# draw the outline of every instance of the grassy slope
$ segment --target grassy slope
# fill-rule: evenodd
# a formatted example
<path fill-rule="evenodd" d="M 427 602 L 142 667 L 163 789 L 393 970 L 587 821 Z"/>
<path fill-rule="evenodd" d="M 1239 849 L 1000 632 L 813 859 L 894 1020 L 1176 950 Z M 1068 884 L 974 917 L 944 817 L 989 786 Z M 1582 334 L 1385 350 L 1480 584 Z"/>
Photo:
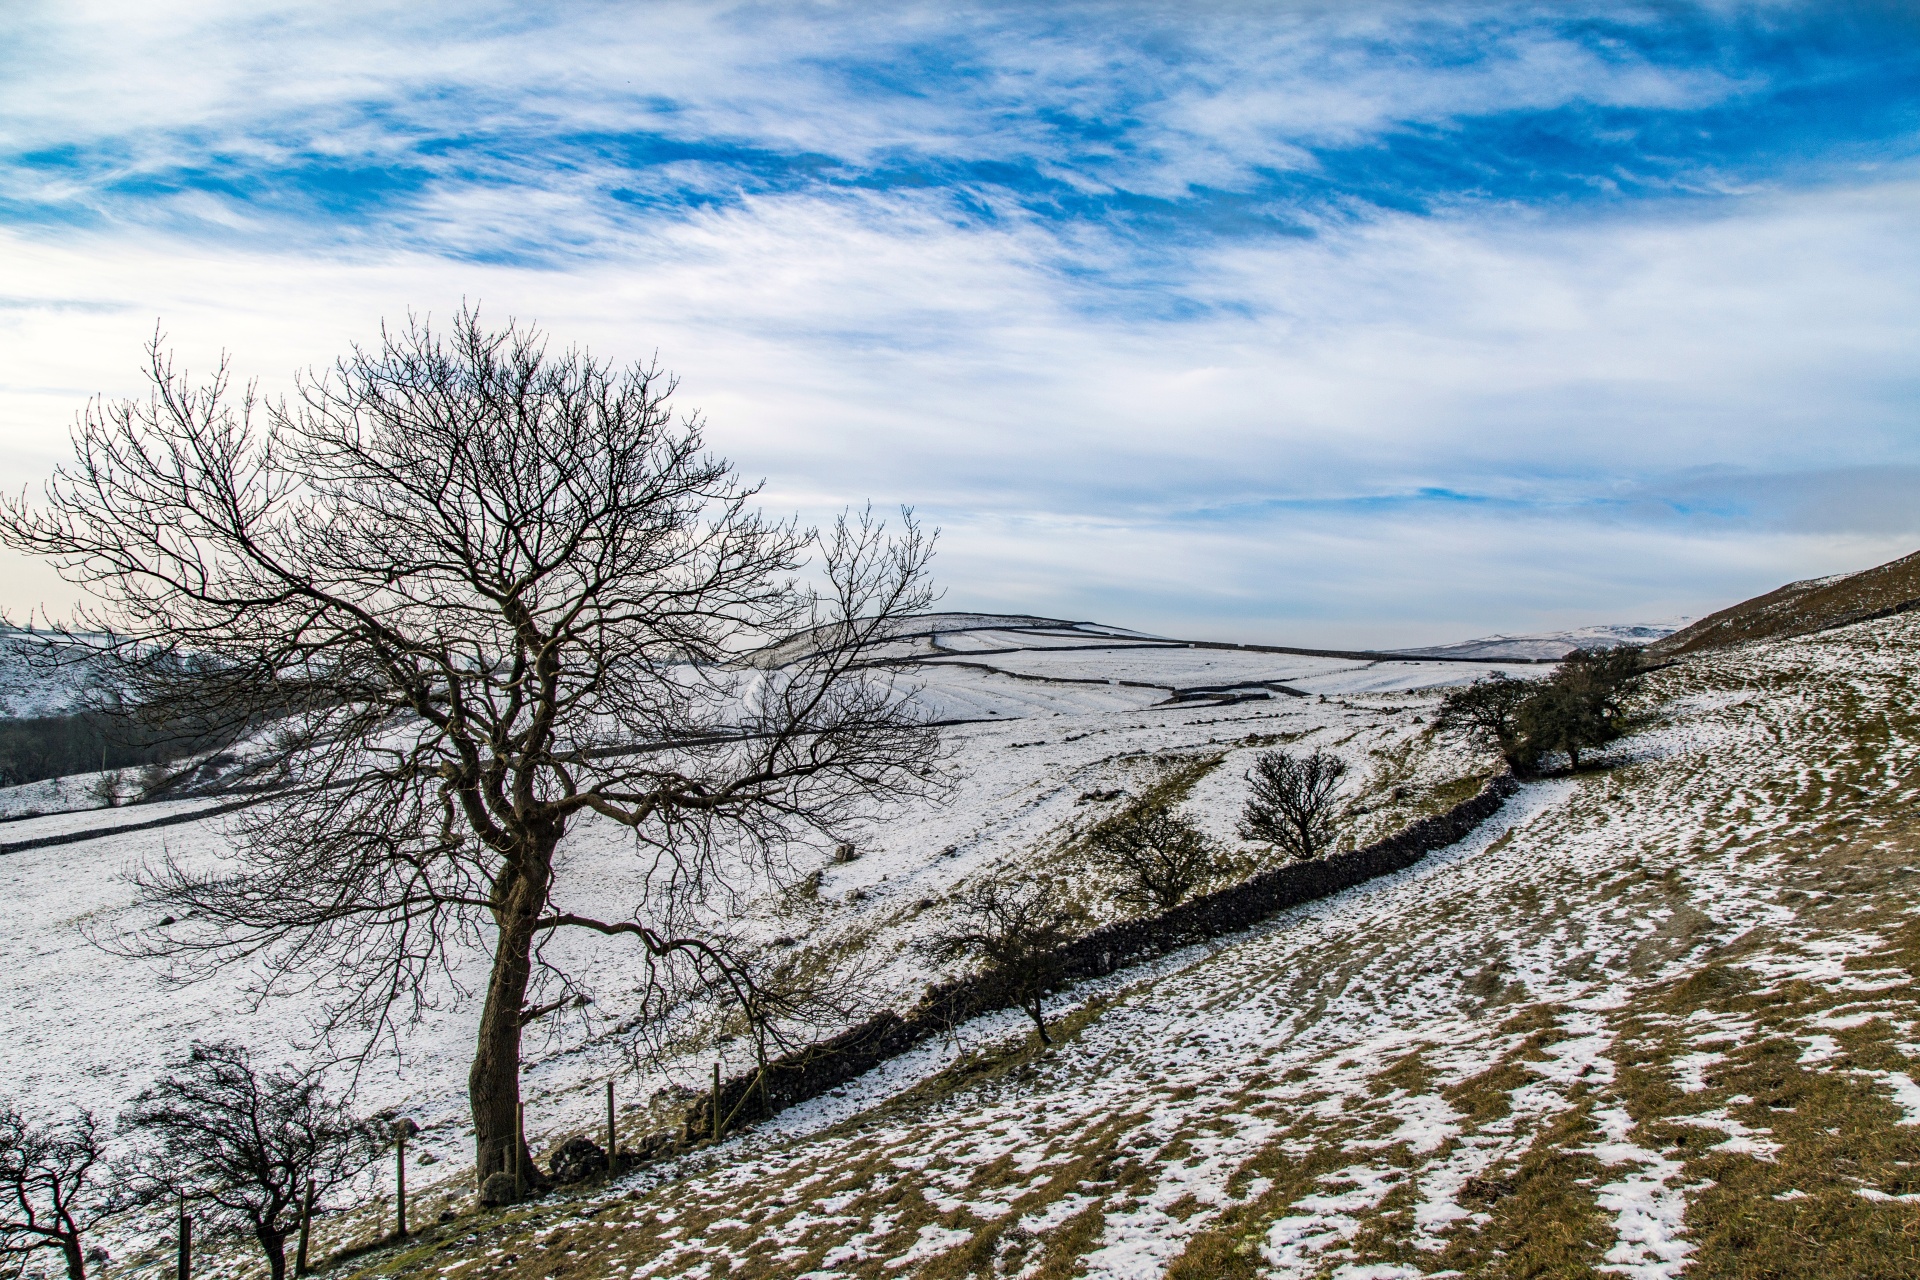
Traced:
<path fill-rule="evenodd" d="M 1919 552 L 1885 564 L 1834 579 L 1819 579 L 1794 583 L 1712 614 L 1652 646 L 1655 651 L 1668 654 L 1691 653 L 1745 642 L 1800 635 L 1920 605 L 1920 556 Z"/>
<path fill-rule="evenodd" d="M 1909 616 L 1791 641 L 1699 655 L 1658 677 L 1673 717 L 1614 771 L 1536 787 L 1514 803 L 1526 819 L 1479 852 L 1292 916 L 1214 953 L 1198 952 L 1086 1007 L 1063 1047 L 1043 1055 L 1022 1044 L 973 1058 L 901 1098 L 804 1141 L 749 1136 L 609 1191 L 500 1218 L 462 1218 L 378 1272 L 490 1277 L 900 1275 L 1392 1275 L 1581 1276 L 1888 1276 L 1920 1274 L 1920 1043 L 1913 977 L 1920 972 L 1920 829 L 1912 771 L 1920 749 L 1920 704 L 1908 679 L 1920 655 L 1920 622 Z"/>

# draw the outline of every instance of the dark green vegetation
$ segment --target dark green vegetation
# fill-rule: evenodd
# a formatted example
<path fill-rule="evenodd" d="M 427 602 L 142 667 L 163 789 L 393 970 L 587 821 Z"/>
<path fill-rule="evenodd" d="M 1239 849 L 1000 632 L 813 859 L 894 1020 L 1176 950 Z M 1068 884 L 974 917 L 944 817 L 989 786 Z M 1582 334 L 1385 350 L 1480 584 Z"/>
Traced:
<path fill-rule="evenodd" d="M 191 723 L 150 723 L 122 714 L 104 711 L 88 711 L 62 716 L 0 720 L 0 786 L 11 786 L 87 772 L 169 764 L 224 745 L 226 735 Z"/>
<path fill-rule="evenodd" d="M 1534 774 L 1549 755 L 1565 754 L 1572 770 L 1581 768 L 1581 752 L 1601 748 L 1623 736 L 1629 723 L 1623 703 L 1645 679 L 1645 665 L 1640 648 L 1626 646 L 1612 649 L 1574 651 L 1543 681 L 1522 681 L 1497 673 L 1452 692 L 1442 702 L 1436 722 L 1441 728 L 1462 731 L 1485 748 L 1497 751 L 1517 774 Z"/>

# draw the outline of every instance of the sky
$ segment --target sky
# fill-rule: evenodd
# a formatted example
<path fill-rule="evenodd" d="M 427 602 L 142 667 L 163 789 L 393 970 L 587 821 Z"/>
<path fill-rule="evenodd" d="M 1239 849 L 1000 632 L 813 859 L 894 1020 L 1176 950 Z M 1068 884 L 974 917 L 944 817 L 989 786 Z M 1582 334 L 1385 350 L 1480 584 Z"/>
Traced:
<path fill-rule="evenodd" d="M 1920 12 L 1910 4 L 1237 3 L 321 4 L 14 1 L 0 8 L 0 489 L 31 489 L 69 452 L 72 421 L 91 395 L 139 395 L 142 347 L 159 329 L 183 366 L 208 370 L 223 354 L 270 393 L 410 312 L 443 319 L 465 301 L 619 360 L 660 358 L 718 450 L 764 487 L 767 508 L 819 520 L 848 505 L 909 506 L 940 531 L 944 607 L 1091 619 L 1198 639 L 1384 646 L 1701 614 L 1792 579 L 1862 568 L 1920 548 Z M 0 607 L 64 612 L 74 595 L 46 566 L 0 552 Z"/>

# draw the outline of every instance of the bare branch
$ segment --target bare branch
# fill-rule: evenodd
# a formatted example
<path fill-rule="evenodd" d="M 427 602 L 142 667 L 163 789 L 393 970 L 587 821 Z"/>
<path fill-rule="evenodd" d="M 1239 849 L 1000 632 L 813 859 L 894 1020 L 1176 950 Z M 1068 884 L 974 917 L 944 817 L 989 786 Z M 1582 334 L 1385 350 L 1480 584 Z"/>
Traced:
<path fill-rule="evenodd" d="M 183 979 L 241 961 L 260 973 L 260 993 L 304 989 L 324 999 L 330 1032 L 354 1029 L 364 1054 L 446 991 L 464 952 L 491 954 L 472 1088 L 482 1177 L 505 1163 L 525 1016 L 568 985 L 537 944 L 563 926 L 641 938 L 652 961 L 687 963 L 718 980 L 741 1008 L 765 999 L 714 932 L 710 902 L 788 873 L 793 854 L 881 806 L 937 790 L 938 734 L 875 650 L 934 598 L 926 576 L 934 539 L 906 511 L 895 529 L 865 510 L 818 532 L 758 513 L 755 490 L 706 449 L 699 415 L 674 415 L 672 379 L 653 365 L 616 366 L 514 323 L 491 329 L 464 308 L 444 333 L 413 317 L 274 400 L 231 387 L 225 367 L 196 383 L 153 343 L 145 402 L 94 402 L 75 426 L 75 460 L 57 470 L 40 503 L 0 503 L 0 541 L 52 559 L 101 598 L 82 623 L 113 638 L 101 650 L 131 702 L 243 734 L 282 790 L 235 825 L 237 853 L 216 870 L 167 857 L 141 873 L 148 899 L 178 921 L 122 948 L 170 959 Z M 605 820 L 631 831 L 630 922 L 594 923 L 556 909 L 565 881 L 554 855 L 574 826 Z"/>

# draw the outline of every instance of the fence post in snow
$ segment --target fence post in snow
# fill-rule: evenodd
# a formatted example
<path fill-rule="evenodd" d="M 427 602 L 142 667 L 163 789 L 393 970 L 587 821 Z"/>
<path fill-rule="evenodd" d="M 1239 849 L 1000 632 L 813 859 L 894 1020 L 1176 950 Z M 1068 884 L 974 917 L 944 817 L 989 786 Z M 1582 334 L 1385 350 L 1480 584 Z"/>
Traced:
<path fill-rule="evenodd" d="M 607 1175 L 610 1181 L 618 1172 L 618 1153 L 615 1124 L 614 1084 L 610 1078 L 606 1083 L 606 1104 Z"/>
<path fill-rule="evenodd" d="M 396 1144 L 396 1239 L 406 1239 L 408 1235 L 406 1216 L 406 1142 L 408 1134 L 407 1121 L 402 1119 L 395 1122 L 394 1129 Z"/>
<path fill-rule="evenodd" d="M 513 1142 L 513 1170 L 515 1181 L 515 1194 L 516 1200 L 524 1199 L 525 1194 L 526 1172 L 522 1167 L 522 1152 L 525 1146 L 524 1125 L 525 1103 L 517 1103 L 515 1131 Z"/>
<path fill-rule="evenodd" d="M 316 1197 L 316 1182 L 310 1177 L 306 1182 L 305 1194 L 302 1209 L 295 1264 L 295 1276 L 306 1276 L 309 1272 L 309 1252 L 312 1221 Z"/>

